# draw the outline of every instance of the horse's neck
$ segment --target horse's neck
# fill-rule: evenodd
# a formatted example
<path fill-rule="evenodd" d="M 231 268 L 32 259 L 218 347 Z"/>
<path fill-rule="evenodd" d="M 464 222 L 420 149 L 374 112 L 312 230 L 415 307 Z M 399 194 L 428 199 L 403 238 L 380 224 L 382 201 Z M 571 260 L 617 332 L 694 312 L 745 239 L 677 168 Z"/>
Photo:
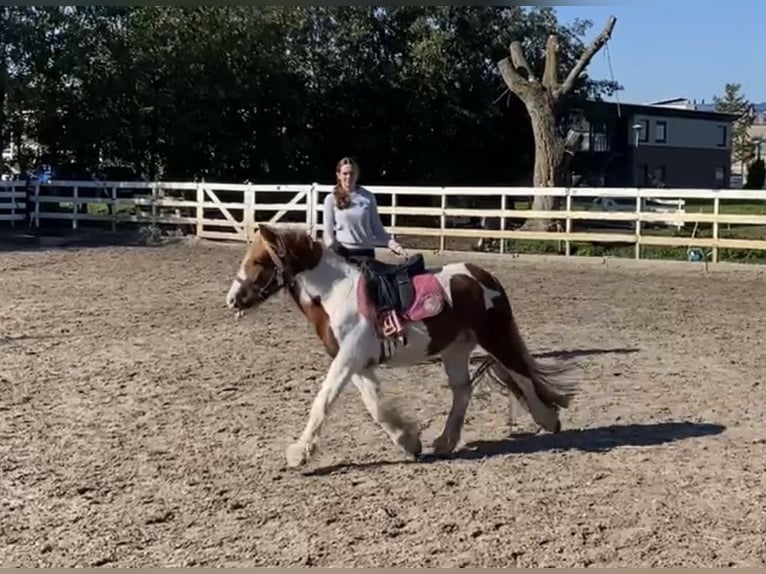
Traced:
<path fill-rule="evenodd" d="M 347 289 L 355 284 L 355 279 L 362 273 L 359 269 L 349 263 L 339 256 L 329 251 L 323 251 L 319 264 L 313 268 L 299 273 L 299 283 L 302 297 L 312 299 L 318 296 L 324 301 L 333 300 L 333 295 L 337 293 L 339 289 Z"/>

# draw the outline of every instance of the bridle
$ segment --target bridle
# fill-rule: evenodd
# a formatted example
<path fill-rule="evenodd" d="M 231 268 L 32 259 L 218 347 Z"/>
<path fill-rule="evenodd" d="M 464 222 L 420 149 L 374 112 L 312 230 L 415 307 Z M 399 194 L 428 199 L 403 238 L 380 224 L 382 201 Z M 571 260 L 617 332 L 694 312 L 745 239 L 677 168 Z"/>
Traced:
<path fill-rule="evenodd" d="M 258 298 L 262 302 L 285 286 L 292 288 L 295 283 L 295 278 L 285 265 L 283 259 L 287 253 L 286 248 L 282 239 L 278 237 L 278 240 L 275 251 L 270 244 L 266 243 L 265 247 L 273 264 L 273 267 L 265 283 L 259 286 L 254 284 L 252 280 L 247 278 L 243 279 L 238 277 L 235 279 L 242 285 L 248 285 L 252 286 Z"/>

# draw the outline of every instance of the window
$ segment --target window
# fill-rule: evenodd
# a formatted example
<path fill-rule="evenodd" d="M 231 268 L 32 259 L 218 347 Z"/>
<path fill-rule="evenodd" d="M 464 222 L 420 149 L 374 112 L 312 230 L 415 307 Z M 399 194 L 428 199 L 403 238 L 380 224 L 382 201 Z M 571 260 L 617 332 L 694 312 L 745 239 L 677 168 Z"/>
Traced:
<path fill-rule="evenodd" d="M 766 140 L 762 137 L 758 137 L 753 140 L 755 154 L 757 159 L 761 159 L 766 157 Z"/>
<path fill-rule="evenodd" d="M 718 126 L 719 133 L 718 142 L 716 145 L 719 147 L 726 147 L 728 142 L 727 139 L 728 131 L 727 126 L 723 125 Z"/>
<path fill-rule="evenodd" d="M 649 120 L 643 120 L 640 122 L 642 126 L 640 132 L 640 137 L 639 141 L 644 142 L 648 142 L 649 140 L 650 123 Z"/>
<path fill-rule="evenodd" d="M 715 166 L 715 185 L 718 187 L 725 187 L 726 169 L 722 166 Z"/>
<path fill-rule="evenodd" d="M 655 142 L 660 143 L 667 143 L 667 121 L 656 121 L 655 138 Z"/>
<path fill-rule="evenodd" d="M 638 164 L 638 174 L 637 178 L 639 187 L 648 187 L 649 183 L 649 169 L 647 164 Z"/>
<path fill-rule="evenodd" d="M 590 150 L 594 152 L 603 152 L 610 151 L 609 131 L 606 123 L 601 122 L 599 123 L 591 124 L 590 129 Z"/>
<path fill-rule="evenodd" d="M 640 142 L 649 142 L 649 129 L 650 127 L 649 120 L 643 120 L 635 119 L 630 126 L 631 132 L 630 137 L 634 146 L 638 147 Z"/>
<path fill-rule="evenodd" d="M 648 185 L 652 187 L 665 187 L 666 171 L 666 166 L 662 165 L 653 168 L 649 177 Z"/>

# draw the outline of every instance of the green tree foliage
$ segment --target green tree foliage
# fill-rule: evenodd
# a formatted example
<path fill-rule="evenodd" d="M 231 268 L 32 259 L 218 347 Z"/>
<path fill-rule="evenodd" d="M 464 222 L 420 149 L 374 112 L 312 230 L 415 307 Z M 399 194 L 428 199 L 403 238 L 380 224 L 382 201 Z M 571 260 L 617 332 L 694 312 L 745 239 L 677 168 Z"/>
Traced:
<path fill-rule="evenodd" d="M 735 114 L 739 116 L 733 124 L 731 137 L 732 141 L 732 160 L 742 165 L 752 159 L 754 152 L 754 145 L 749 134 L 749 129 L 754 121 L 751 112 L 751 103 L 741 91 L 741 84 L 735 83 L 726 83 L 723 96 L 714 96 L 714 107 L 718 111 Z"/>
<path fill-rule="evenodd" d="M 0 94 L 4 99 L 3 135 L 25 132 L 42 144 L 46 156 L 25 161 L 75 162 L 92 171 L 103 161 L 126 163 L 154 177 L 172 179 L 204 177 L 208 180 L 270 182 L 327 180 L 338 158 L 351 153 L 360 160 L 366 182 L 419 184 L 513 184 L 532 168 L 534 144 L 523 104 L 507 96 L 496 66 L 513 38 L 526 38 L 525 52 L 532 63 L 543 61 L 546 36 L 556 31 L 561 42 L 561 70 L 569 69 L 582 49 L 587 23 L 562 27 L 551 8 L 414 6 L 380 7 L 284 7 L 268 6 L 134 7 L 3 7 L 0 20 L 4 56 L 0 76 Z M 607 83 L 588 80 L 577 87 L 577 97 L 596 97 L 610 87 Z"/>

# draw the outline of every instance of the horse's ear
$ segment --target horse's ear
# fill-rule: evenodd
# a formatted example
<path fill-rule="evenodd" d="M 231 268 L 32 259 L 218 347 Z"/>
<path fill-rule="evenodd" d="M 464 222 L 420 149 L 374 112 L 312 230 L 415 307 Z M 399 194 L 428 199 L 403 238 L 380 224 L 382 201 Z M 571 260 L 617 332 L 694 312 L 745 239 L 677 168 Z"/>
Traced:
<path fill-rule="evenodd" d="M 273 243 L 277 240 L 277 235 L 276 231 L 269 226 L 264 224 L 259 224 L 258 231 L 265 241 L 269 243 Z"/>
<path fill-rule="evenodd" d="M 278 257 L 284 257 L 286 251 L 284 237 L 274 228 L 261 224 L 259 227 L 259 231 L 265 242 L 271 245 Z"/>

